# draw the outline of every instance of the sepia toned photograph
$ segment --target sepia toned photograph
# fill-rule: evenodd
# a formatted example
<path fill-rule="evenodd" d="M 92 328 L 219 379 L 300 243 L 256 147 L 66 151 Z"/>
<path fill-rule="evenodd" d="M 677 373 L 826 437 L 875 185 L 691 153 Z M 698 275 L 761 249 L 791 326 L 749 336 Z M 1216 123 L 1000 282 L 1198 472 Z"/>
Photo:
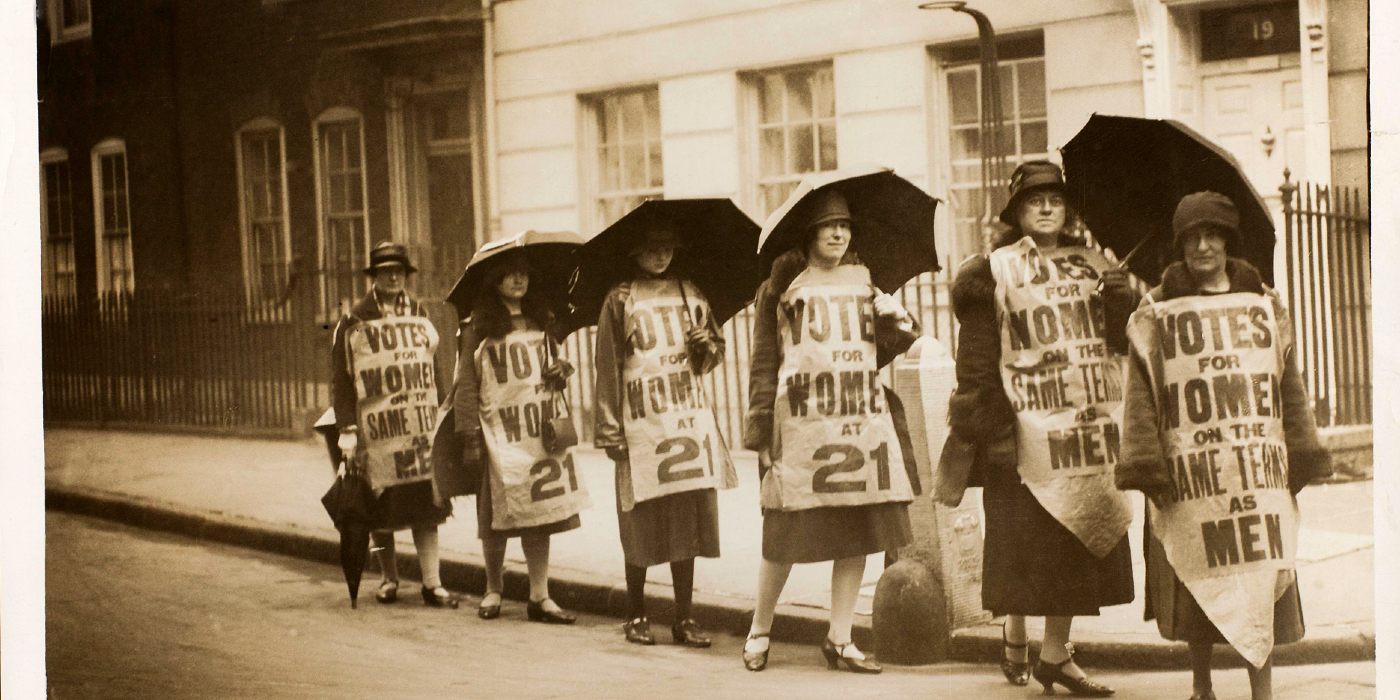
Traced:
<path fill-rule="evenodd" d="M 1384 697 L 1393 610 L 1393 477 L 1375 466 L 1396 413 L 1380 387 L 1397 371 L 1373 303 L 1373 180 L 1372 3 L 1341 0 L 38 0 L 16 43 L 10 170 L 32 173 L 6 189 L 27 291 L 14 299 L 32 328 L 32 395 L 13 404 L 35 453 L 15 459 L 3 547 L 28 537 L 36 573 L 3 568 L 6 695 L 60 698 L 466 698 L 1029 697 L 1328 699 Z"/>

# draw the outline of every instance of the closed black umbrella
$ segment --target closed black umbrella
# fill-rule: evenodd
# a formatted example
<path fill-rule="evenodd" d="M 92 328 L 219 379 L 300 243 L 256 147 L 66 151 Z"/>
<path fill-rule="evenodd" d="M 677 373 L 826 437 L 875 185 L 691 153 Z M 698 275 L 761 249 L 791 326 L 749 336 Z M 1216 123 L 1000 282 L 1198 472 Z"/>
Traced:
<path fill-rule="evenodd" d="M 368 553 L 371 525 L 375 521 L 377 502 L 369 485 L 364 478 L 356 474 L 343 472 L 320 500 L 340 534 L 340 559 L 352 607 L 357 608 L 357 598 Z"/>
<path fill-rule="evenodd" d="M 777 257 L 801 242 L 818 190 L 835 189 L 843 194 L 850 209 L 853 235 L 851 244 L 871 274 L 875 286 L 887 293 L 893 293 L 909 280 L 921 273 L 939 270 L 935 246 L 934 219 L 938 201 L 888 168 L 865 165 L 806 175 L 783 204 L 767 218 L 760 236 L 759 251 L 765 271 Z"/>
<path fill-rule="evenodd" d="M 1062 150 L 1068 198 L 1097 240 L 1123 258 L 1135 275 L 1153 284 L 1159 283 L 1162 271 L 1173 258 L 1171 220 L 1178 201 L 1187 194 L 1208 189 L 1228 196 L 1240 211 L 1241 246 L 1231 253 L 1252 263 L 1271 284 L 1273 269 L 1274 226 L 1269 210 L 1235 158 L 1223 148 L 1178 121 L 1094 114 Z"/>
<path fill-rule="evenodd" d="M 498 257 L 518 251 L 524 254 L 530 266 L 537 274 L 530 278 L 531 293 L 541 299 L 559 319 L 566 318 L 569 283 L 576 267 L 575 254 L 584 241 L 577 234 L 565 231 L 549 232 L 528 230 L 510 237 L 489 242 L 478 249 L 449 293 L 448 299 L 456 308 L 461 317 L 469 315 L 488 267 L 487 262 Z"/>
<path fill-rule="evenodd" d="M 649 230 L 667 229 L 675 233 L 680 242 L 668 272 L 691 281 L 705 294 L 717 323 L 722 324 L 751 302 L 755 291 L 767 273 L 755 252 L 760 228 L 728 198 L 647 200 L 587 242 L 579 251 L 577 278 L 570 292 L 571 313 L 566 324 L 565 333 L 596 324 L 606 294 L 617 284 L 633 277 L 637 271 L 629 253 Z"/>

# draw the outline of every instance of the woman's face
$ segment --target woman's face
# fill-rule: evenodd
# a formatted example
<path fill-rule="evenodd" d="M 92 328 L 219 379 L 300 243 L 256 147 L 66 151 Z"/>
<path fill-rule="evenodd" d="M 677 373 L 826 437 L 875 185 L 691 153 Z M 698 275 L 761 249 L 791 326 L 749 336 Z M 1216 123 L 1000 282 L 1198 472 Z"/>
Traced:
<path fill-rule="evenodd" d="M 673 259 L 675 249 L 670 246 L 649 246 L 636 254 L 637 264 L 642 271 L 652 275 L 661 275 L 667 270 Z"/>
<path fill-rule="evenodd" d="M 1048 236 L 1059 233 L 1065 226 L 1067 213 L 1066 202 L 1062 193 L 1052 189 L 1044 189 L 1030 192 L 1022 201 L 1019 208 L 1018 223 L 1023 234 Z"/>
<path fill-rule="evenodd" d="M 377 292 L 381 295 L 392 297 L 400 293 L 404 290 L 407 277 L 406 269 L 401 265 L 394 264 L 381 266 L 374 269 L 373 284 Z"/>
<path fill-rule="evenodd" d="M 1226 233 L 1216 226 L 1207 224 L 1191 228 L 1184 234 L 1182 254 L 1192 275 L 1198 279 L 1210 278 L 1225 271 L 1226 257 Z"/>
<path fill-rule="evenodd" d="M 816 229 L 807 251 L 809 259 L 815 259 L 825 264 L 832 265 L 838 264 L 849 247 L 851 239 L 851 227 L 849 221 L 840 219 L 820 224 Z"/>
<path fill-rule="evenodd" d="M 497 285 L 497 292 L 503 300 L 518 302 L 523 299 L 528 290 L 529 284 L 529 273 L 523 270 L 513 270 L 505 274 Z"/>

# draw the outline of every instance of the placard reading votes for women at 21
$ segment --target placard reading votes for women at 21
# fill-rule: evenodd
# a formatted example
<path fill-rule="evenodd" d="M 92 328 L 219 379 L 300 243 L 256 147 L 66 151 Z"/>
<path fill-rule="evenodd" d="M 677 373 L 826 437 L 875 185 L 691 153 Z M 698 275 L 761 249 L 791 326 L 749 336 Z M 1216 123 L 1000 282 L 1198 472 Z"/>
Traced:
<path fill-rule="evenodd" d="M 347 344 L 358 400 L 357 409 L 361 443 L 371 486 L 376 489 L 427 479 L 431 476 L 430 447 L 438 409 L 433 355 L 438 343 L 438 334 L 428 318 L 397 317 L 360 322 L 349 330 Z"/>
<path fill-rule="evenodd" d="M 1168 463 L 1171 487 L 1156 499 L 1152 524 L 1174 569 L 1210 619 L 1245 658 L 1258 665 L 1272 647 L 1272 608 L 1282 588 L 1278 572 L 1292 570 L 1297 538 L 1297 510 L 1290 492 L 1282 416 L 1282 341 L 1271 297 L 1244 293 L 1205 297 L 1191 297 L 1152 304 L 1150 317 L 1132 321 L 1134 340 L 1158 357 L 1156 381 L 1159 427 Z"/>

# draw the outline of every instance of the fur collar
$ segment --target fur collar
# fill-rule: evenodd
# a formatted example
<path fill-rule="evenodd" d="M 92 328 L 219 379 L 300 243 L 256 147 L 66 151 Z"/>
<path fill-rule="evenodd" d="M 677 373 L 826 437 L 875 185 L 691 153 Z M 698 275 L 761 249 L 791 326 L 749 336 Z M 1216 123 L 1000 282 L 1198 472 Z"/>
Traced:
<path fill-rule="evenodd" d="M 1160 289 L 1162 301 L 1187 296 L 1200 295 L 1200 289 L 1183 261 L 1177 261 L 1168 266 L 1164 272 Z M 1229 258 L 1226 264 L 1226 270 L 1231 292 L 1243 292 L 1264 294 L 1264 283 L 1258 270 L 1249 263 L 1241 259 Z"/>

